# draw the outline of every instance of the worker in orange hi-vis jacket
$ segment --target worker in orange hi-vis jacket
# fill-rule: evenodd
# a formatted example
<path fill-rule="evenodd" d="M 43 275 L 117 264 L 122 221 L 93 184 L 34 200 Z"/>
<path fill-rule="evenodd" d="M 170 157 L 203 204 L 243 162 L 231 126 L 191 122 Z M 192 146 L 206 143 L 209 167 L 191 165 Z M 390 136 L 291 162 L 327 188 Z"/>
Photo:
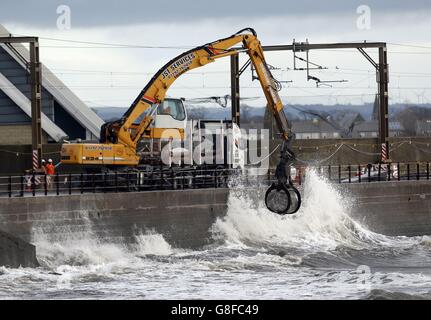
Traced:
<path fill-rule="evenodd" d="M 54 175 L 55 173 L 55 167 L 54 167 L 52 159 L 50 159 L 49 158 L 48 163 L 46 166 L 46 174 L 50 175 Z"/>
<path fill-rule="evenodd" d="M 52 177 L 55 173 L 55 165 L 54 167 L 52 159 L 49 159 L 47 165 L 45 166 L 46 170 L 45 169 L 47 176 L 47 184 L 48 190 L 51 187 Z"/>

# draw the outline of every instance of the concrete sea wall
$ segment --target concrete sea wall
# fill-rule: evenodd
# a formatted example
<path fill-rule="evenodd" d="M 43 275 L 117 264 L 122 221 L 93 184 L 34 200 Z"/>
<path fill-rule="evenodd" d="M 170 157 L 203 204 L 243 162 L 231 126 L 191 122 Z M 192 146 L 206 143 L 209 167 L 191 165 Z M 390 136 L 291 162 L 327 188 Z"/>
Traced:
<path fill-rule="evenodd" d="M 75 233 L 90 237 L 100 238 L 110 242 L 132 242 L 137 235 L 153 232 L 162 234 L 168 243 L 176 247 L 184 247 L 193 248 L 205 245 L 210 240 L 209 233 L 209 228 L 219 216 L 223 216 L 227 209 L 228 189 L 201 189 L 200 190 L 136 192 L 126 193 L 104 193 L 42 197 L 10 198 L 0 198 L 0 229 L 18 236 L 25 241 L 32 242 L 40 235 L 48 236 L 48 240 L 60 240 L 67 234 Z"/>
<path fill-rule="evenodd" d="M 28 243 L 19 238 L 7 233 L 0 231 L 0 266 L 15 267 L 35 267 L 39 265 L 36 257 L 36 253 L 35 246 Z"/>
<path fill-rule="evenodd" d="M 431 181 L 398 181 L 394 182 L 359 183 L 346 185 L 338 185 L 339 190 L 343 193 L 345 197 L 352 199 L 351 203 L 352 207 L 350 211 L 350 215 L 365 226 L 370 230 L 379 233 L 392 236 L 412 236 L 431 235 Z"/>

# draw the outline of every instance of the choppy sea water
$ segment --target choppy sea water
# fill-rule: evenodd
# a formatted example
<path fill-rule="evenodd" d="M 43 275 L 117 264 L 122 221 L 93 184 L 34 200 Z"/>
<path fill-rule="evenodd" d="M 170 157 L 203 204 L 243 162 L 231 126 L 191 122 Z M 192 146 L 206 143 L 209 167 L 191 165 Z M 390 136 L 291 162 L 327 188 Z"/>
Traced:
<path fill-rule="evenodd" d="M 139 235 L 137 244 L 133 247 L 117 244 L 104 244 L 93 236 L 89 228 L 80 234 L 65 234 L 61 241 L 51 241 L 44 233 L 36 234 L 34 241 L 41 267 L 12 269 L 0 267 L 0 299 L 371 299 L 386 298 L 390 299 L 431 298 L 431 237 L 389 237 L 371 232 L 348 216 L 349 202 L 326 182 L 310 171 L 305 184 L 303 208 L 294 216 L 280 216 L 270 213 L 263 207 L 252 207 L 239 188 L 233 189 L 230 196 L 228 215 L 211 226 L 215 244 L 198 251 L 173 248 L 160 234 L 146 233 Z"/>

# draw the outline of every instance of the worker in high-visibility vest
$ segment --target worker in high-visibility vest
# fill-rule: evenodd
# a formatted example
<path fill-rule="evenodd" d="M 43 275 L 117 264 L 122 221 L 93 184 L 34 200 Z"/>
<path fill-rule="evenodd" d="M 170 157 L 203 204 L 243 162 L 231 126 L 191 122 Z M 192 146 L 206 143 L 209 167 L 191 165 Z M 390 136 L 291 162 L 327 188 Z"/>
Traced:
<path fill-rule="evenodd" d="M 55 167 L 54 167 L 52 159 L 50 159 L 49 158 L 48 163 L 45 168 L 46 168 L 46 174 L 50 175 L 54 175 L 55 173 Z"/>
<path fill-rule="evenodd" d="M 53 164 L 53 163 L 52 159 L 49 159 L 47 164 L 45 167 L 47 185 L 47 188 L 50 189 L 52 184 L 52 177 L 55 173 L 55 167 Z"/>

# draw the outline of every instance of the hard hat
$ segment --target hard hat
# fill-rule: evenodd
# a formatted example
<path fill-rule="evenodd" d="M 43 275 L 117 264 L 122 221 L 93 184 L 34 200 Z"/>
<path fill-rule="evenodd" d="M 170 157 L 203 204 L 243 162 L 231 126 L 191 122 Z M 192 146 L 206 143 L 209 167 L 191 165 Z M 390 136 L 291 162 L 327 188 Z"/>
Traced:
<path fill-rule="evenodd" d="M 43 159 L 40 161 L 43 163 L 47 162 Z"/>
<path fill-rule="evenodd" d="M 49 159 L 48 161 L 49 163 L 53 162 L 52 159 Z"/>

